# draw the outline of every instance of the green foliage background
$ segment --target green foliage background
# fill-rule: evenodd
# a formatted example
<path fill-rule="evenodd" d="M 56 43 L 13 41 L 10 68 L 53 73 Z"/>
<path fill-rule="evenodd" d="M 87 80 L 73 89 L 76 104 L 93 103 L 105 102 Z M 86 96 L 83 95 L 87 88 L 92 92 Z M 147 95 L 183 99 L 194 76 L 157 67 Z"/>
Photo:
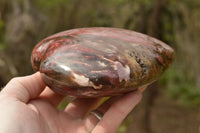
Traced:
<path fill-rule="evenodd" d="M 188 1 L 190 0 L 184 0 L 180 1 L 176 0 L 169 0 L 168 4 L 163 13 L 159 23 L 160 31 L 162 35 L 160 39 L 174 47 L 177 53 L 176 54 L 175 62 L 170 70 L 166 72 L 164 76 L 159 81 L 160 84 L 166 88 L 167 94 L 173 98 L 177 99 L 180 103 L 190 105 L 200 105 L 200 89 L 196 82 L 194 78 L 196 78 L 195 74 L 200 74 L 193 70 L 194 66 L 186 61 L 190 60 L 188 56 L 192 56 L 189 51 L 185 51 L 184 48 L 182 52 L 180 47 L 193 47 L 195 50 L 199 45 L 192 46 L 194 42 L 199 43 L 198 37 L 200 29 L 200 12 L 199 14 L 200 1 L 196 0 Z M 96 1 L 86 1 L 81 3 L 76 10 L 77 13 L 70 15 L 70 13 L 73 13 L 73 4 L 81 1 L 75 0 L 53 0 L 45 1 L 37 0 L 36 2 L 40 8 L 45 9 L 44 13 L 45 12 L 56 20 L 54 17 L 61 13 L 59 6 L 65 8 L 64 16 L 65 16 L 62 20 L 65 24 L 61 26 L 59 24 L 53 27 L 59 30 L 81 27 L 104 26 L 126 28 L 138 31 L 140 31 L 138 22 L 142 15 L 145 22 L 143 27 L 148 28 L 148 24 L 151 15 L 150 14 L 154 7 L 156 0 L 102 0 L 98 2 Z M 178 35 L 183 33 L 187 35 L 181 36 L 181 39 L 185 40 L 184 36 L 188 36 L 190 37 L 186 45 L 182 44 L 179 45 Z M 128 25 L 128 17 L 133 16 L 133 20 Z M 67 21 L 74 18 L 75 24 L 71 24 Z M 142 9 L 144 13 L 142 14 L 141 13 L 141 6 L 145 7 Z M 200 62 L 195 60 L 193 56 L 193 62 Z M 148 34 L 147 29 L 143 32 Z M 182 58 L 183 55 L 187 55 L 185 57 L 186 59 Z M 68 18 L 67 16 L 73 16 L 72 18 Z M 182 65 L 183 67 L 178 67 Z"/>
<path fill-rule="evenodd" d="M 30 53 L 35 44 L 45 37 L 58 32 L 74 28 L 87 27 L 118 27 L 136 31 L 153 36 L 165 42 L 175 49 L 176 54 L 175 57 L 174 62 L 169 70 L 158 80 L 158 90 L 170 100 L 176 101 L 179 105 L 189 107 L 199 107 L 200 103 L 200 38 L 200 0 L 45 0 L 17 0 L 13 1 L 9 0 L 0 0 L 0 70 L 0 82 L 2 87 L 13 77 L 33 73 L 30 63 Z M 131 124 L 128 119 L 120 128 L 118 132 L 124 132 L 127 125 Z M 62 103 L 59 108 L 66 106 L 66 103 Z M 15 1 L 18 5 L 17 8 L 13 7 Z M 15 11 L 21 10 L 18 14 Z M 29 3 L 28 6 L 25 4 Z"/>

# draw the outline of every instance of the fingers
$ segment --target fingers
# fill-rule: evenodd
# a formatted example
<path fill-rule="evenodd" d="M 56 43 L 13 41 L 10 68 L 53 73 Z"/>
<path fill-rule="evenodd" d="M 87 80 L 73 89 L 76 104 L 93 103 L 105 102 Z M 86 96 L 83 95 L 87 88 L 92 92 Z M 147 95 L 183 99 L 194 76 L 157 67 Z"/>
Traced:
<path fill-rule="evenodd" d="M 60 102 L 63 98 L 65 96 L 61 96 L 61 95 L 54 92 L 45 85 L 43 81 L 39 72 L 36 73 L 29 76 L 13 78 L 6 86 L 2 91 L 1 94 L 14 97 L 21 101 L 26 103 L 31 99 L 33 99 L 37 97 L 44 99 L 51 103 L 52 105 L 56 107 Z M 40 94 L 41 92 L 41 96 Z"/>
<path fill-rule="evenodd" d="M 91 132 L 100 120 L 95 114 L 91 113 L 85 118 L 85 124 L 86 130 L 87 128 L 89 132 Z M 97 111 L 101 114 L 99 115 L 100 117 L 103 116 L 104 113 L 105 115 L 105 113 L 112 104 L 115 101 L 121 97 L 119 96 L 115 97 L 112 97 L 105 102 L 96 109 L 94 110 Z"/>
<path fill-rule="evenodd" d="M 44 99 L 51 103 L 54 107 L 57 107 L 62 100 L 63 100 L 64 96 L 54 92 L 48 87 L 46 87 L 44 91 L 43 91 L 39 97 L 40 98 Z"/>
<path fill-rule="evenodd" d="M 76 99 L 69 104 L 66 108 L 64 112 L 65 112 L 72 116 L 76 118 L 82 118 L 87 115 L 90 111 L 96 108 L 97 108 L 104 98 L 78 98 Z"/>
<path fill-rule="evenodd" d="M 147 85 L 144 86 L 138 89 L 140 92 L 144 92 L 146 90 L 147 86 Z"/>
<path fill-rule="evenodd" d="M 29 76 L 13 78 L 5 87 L 2 91 L 1 94 L 1 95 L 5 95 L 8 96 L 13 97 L 25 103 L 27 103 L 30 99 L 34 99 L 35 98 L 44 90 L 45 86 L 45 85 L 41 77 L 39 72 L 36 73 Z"/>
<path fill-rule="evenodd" d="M 107 101 L 98 108 L 97 110 L 100 110 L 106 113 L 104 115 L 103 117 L 98 123 L 95 127 L 92 132 L 96 133 L 109 132 L 116 132 L 121 123 L 125 118 L 138 103 L 141 99 L 142 95 L 141 96 L 141 92 L 137 91 L 138 92 L 132 92 L 125 95 L 120 98 L 118 97 L 111 99 Z M 94 118 L 95 120 L 94 116 L 91 115 L 90 114 L 86 120 L 87 121 L 92 121 L 94 122 L 93 123 L 97 123 L 97 117 L 95 122 Z M 92 122 L 90 122 L 90 127 L 91 125 Z"/>
<path fill-rule="evenodd" d="M 100 104 L 104 98 L 78 98 L 73 101 L 66 107 L 65 112 L 66 112 L 73 116 L 73 117 L 82 118 L 87 115 L 88 115 L 88 113 L 97 108 Z M 113 103 L 118 99 L 121 97 L 119 96 L 114 96 L 116 97 L 112 97 L 108 100 L 102 105 L 97 109 L 104 114 L 112 104 Z M 142 92 L 145 90 L 146 86 L 139 88 L 139 91 Z M 92 120 L 93 119 L 93 115 L 89 115 L 89 118 L 90 116 Z"/>

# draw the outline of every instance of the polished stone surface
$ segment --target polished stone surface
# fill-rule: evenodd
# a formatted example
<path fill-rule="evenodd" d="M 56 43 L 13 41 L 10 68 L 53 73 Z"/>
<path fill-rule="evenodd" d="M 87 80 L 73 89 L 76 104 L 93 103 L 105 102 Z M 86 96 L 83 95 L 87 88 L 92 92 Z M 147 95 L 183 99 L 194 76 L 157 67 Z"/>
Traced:
<path fill-rule="evenodd" d="M 128 92 L 137 89 L 137 88 L 150 83 L 158 79 L 161 75 L 169 66 L 172 62 L 174 54 L 173 49 L 164 43 L 156 39 L 146 35 L 128 30 L 116 28 L 105 28 L 102 27 L 98 28 L 87 28 L 75 29 L 62 32 L 56 34 L 46 38 L 36 45 L 32 53 L 32 65 L 35 71 L 40 71 L 45 82 L 51 89 L 63 95 L 68 95 L 80 97 L 87 97 L 110 96 Z"/>

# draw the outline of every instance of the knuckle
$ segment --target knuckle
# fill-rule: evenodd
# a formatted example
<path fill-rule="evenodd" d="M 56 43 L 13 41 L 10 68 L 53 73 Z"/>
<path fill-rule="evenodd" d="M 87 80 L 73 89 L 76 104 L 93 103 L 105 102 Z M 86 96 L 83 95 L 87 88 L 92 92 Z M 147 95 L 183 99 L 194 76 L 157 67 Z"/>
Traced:
<path fill-rule="evenodd" d="M 14 83 L 19 82 L 20 78 L 21 77 L 15 77 L 11 79 L 10 82 L 10 83 Z"/>
<path fill-rule="evenodd" d="M 16 77 L 12 78 L 9 82 L 10 85 L 15 86 L 20 86 L 24 88 L 25 88 L 24 83 L 23 85 L 22 78 L 20 77 Z"/>

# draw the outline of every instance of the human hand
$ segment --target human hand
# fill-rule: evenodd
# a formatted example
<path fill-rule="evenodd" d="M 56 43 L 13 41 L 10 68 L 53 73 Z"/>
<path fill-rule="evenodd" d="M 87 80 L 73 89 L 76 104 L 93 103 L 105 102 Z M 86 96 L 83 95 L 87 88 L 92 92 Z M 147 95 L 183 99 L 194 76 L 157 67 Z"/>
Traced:
<path fill-rule="evenodd" d="M 12 79 L 5 87 L 0 93 L 0 132 L 3 133 L 68 133 L 86 133 L 90 132 L 95 133 L 111 133 L 116 132 L 121 123 L 128 114 L 138 103 L 141 99 L 141 92 L 139 91 L 132 92 L 121 96 L 112 97 L 101 105 L 96 109 L 104 114 L 102 119 L 98 119 L 93 113 L 87 113 L 91 111 L 91 108 L 100 103 L 100 98 L 78 98 L 69 103 L 66 108 L 62 111 L 57 110 L 56 108 L 63 98 L 63 96 L 55 93 L 45 86 L 39 72 L 32 75 L 24 77 L 20 77 Z"/>

